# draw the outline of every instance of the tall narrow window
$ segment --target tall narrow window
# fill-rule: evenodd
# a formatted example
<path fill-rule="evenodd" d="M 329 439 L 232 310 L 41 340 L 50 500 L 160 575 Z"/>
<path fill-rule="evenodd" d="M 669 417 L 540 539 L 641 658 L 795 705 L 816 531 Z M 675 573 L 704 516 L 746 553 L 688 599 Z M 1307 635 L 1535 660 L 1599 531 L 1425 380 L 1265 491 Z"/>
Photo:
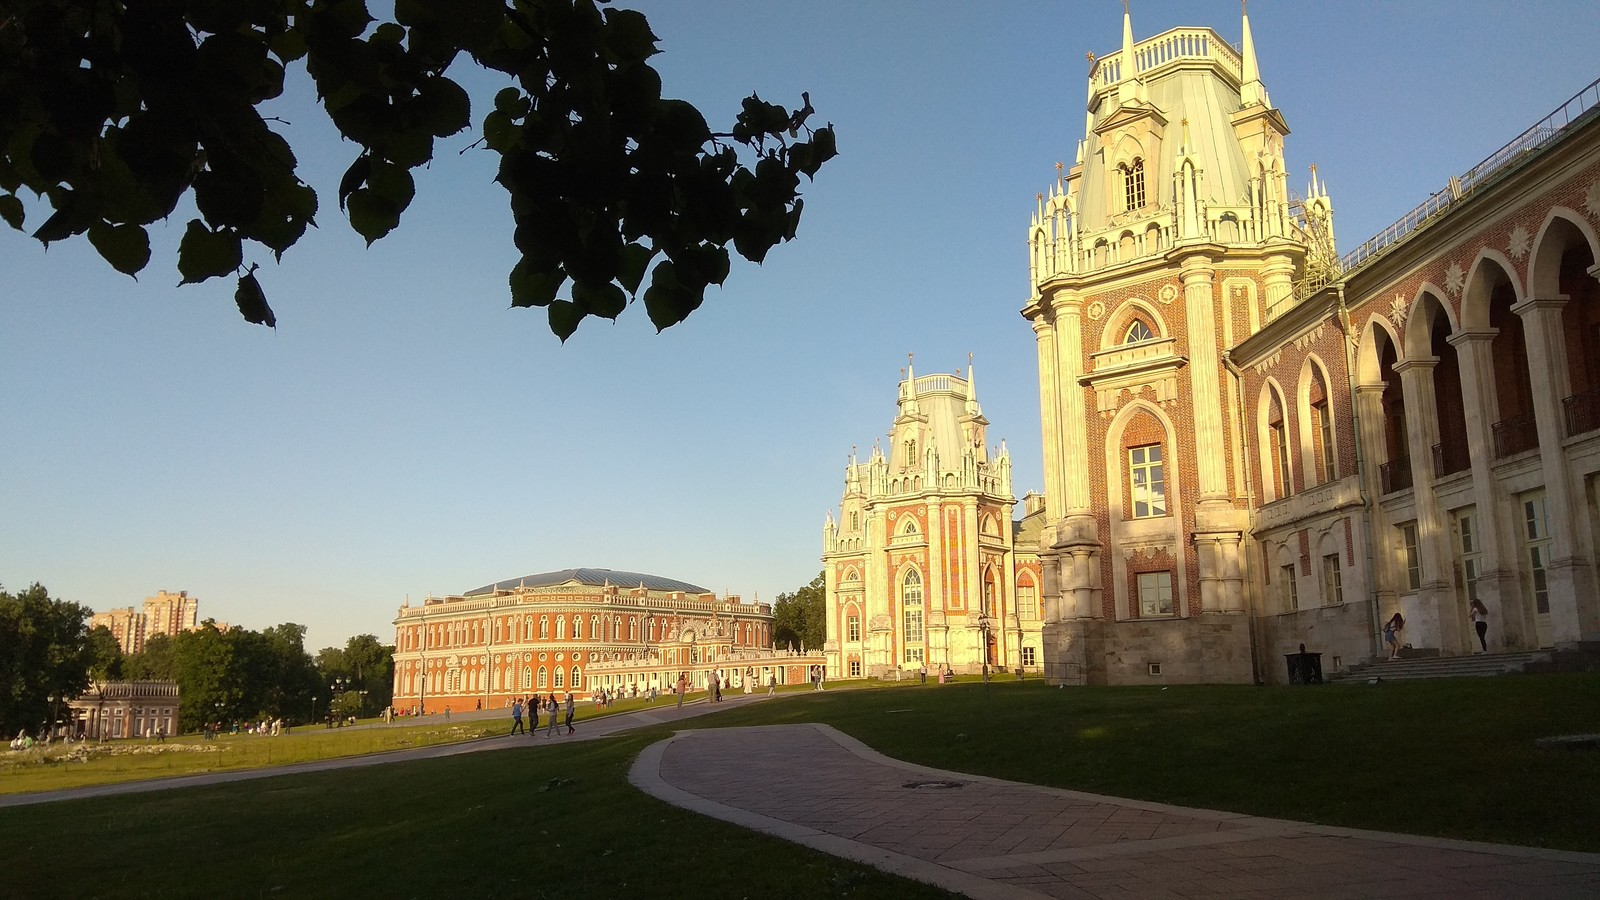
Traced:
<path fill-rule="evenodd" d="M 1408 590 L 1419 590 L 1421 586 L 1421 569 L 1417 527 L 1415 523 L 1408 523 L 1400 526 Z"/>
<path fill-rule="evenodd" d="M 558 666 L 554 668 L 554 688 L 563 688 L 565 685 L 565 671 L 562 667 Z"/>
<path fill-rule="evenodd" d="M 1281 576 L 1280 580 L 1282 586 L 1285 607 L 1286 611 L 1298 611 L 1298 595 L 1295 568 L 1293 564 L 1280 567 Z"/>
<path fill-rule="evenodd" d="M 1173 615 L 1172 577 L 1170 572 L 1157 572 L 1153 573 L 1140 573 L 1137 580 L 1140 606 L 1140 617 L 1145 618 L 1168 616 Z"/>
<path fill-rule="evenodd" d="M 1552 642 L 1550 623 L 1550 609 L 1547 571 L 1551 546 L 1551 538 L 1545 494 L 1541 491 L 1522 497 L 1525 545 L 1529 566 L 1529 583 L 1535 604 L 1536 636 L 1540 646 L 1549 646 Z"/>
<path fill-rule="evenodd" d="M 1029 620 L 1038 619 L 1037 589 L 1032 583 L 1024 583 L 1017 586 L 1017 598 L 1018 614 L 1021 619 Z"/>
<path fill-rule="evenodd" d="M 847 640 L 853 642 L 859 642 L 861 639 L 860 617 L 852 615 L 847 618 Z"/>
<path fill-rule="evenodd" d="M 919 573 L 914 569 L 907 572 L 902 583 L 903 628 L 902 637 L 904 648 L 904 661 L 908 663 L 921 663 L 924 658 L 922 643 L 924 639 L 923 596 L 923 584 Z"/>
<path fill-rule="evenodd" d="M 1463 512 L 1457 519 L 1461 550 L 1460 559 L 1460 574 L 1466 599 L 1469 604 L 1478 598 L 1476 583 L 1481 570 L 1482 550 L 1476 527 L 1475 514 L 1471 512 Z"/>
<path fill-rule="evenodd" d="M 1161 445 L 1157 445 L 1129 448 L 1129 467 L 1133 518 L 1157 517 L 1166 515 L 1164 473 Z"/>
<path fill-rule="evenodd" d="M 1118 167 L 1123 176 L 1125 209 L 1130 211 L 1142 208 L 1145 204 L 1145 193 L 1144 170 L 1142 158 L 1133 160 L 1131 164 L 1124 164 Z"/>
<path fill-rule="evenodd" d="M 539 621 L 539 639 L 544 640 L 549 638 L 550 626 L 548 617 L 541 617 Z"/>
<path fill-rule="evenodd" d="M 1319 460 L 1324 482 L 1331 482 L 1337 479 L 1337 461 L 1334 453 L 1332 421 L 1329 412 L 1328 404 L 1325 400 L 1312 405 L 1311 410 L 1318 437 L 1317 455 Z"/>
<path fill-rule="evenodd" d="M 1335 553 L 1323 556 L 1324 603 L 1328 605 L 1337 605 L 1342 604 L 1344 600 L 1342 590 L 1342 577 L 1339 554 Z"/>
<path fill-rule="evenodd" d="M 537 670 L 537 687 L 541 689 L 548 687 L 548 674 L 546 668 L 542 666 Z"/>

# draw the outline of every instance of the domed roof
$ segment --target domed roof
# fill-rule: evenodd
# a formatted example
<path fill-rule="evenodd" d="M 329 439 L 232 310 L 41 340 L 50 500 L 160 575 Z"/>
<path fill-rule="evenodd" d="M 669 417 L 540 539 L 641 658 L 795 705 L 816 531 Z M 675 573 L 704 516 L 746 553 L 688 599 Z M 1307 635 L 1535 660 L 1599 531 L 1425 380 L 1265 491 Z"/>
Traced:
<path fill-rule="evenodd" d="M 571 568 L 562 570 L 529 575 L 483 586 L 467 592 L 464 596 L 476 596 L 498 590 L 510 590 L 564 585 L 601 586 L 608 584 L 624 588 L 638 587 L 641 583 L 648 590 L 699 594 L 710 593 L 706 588 L 690 583 L 651 574 L 601 568 Z"/>

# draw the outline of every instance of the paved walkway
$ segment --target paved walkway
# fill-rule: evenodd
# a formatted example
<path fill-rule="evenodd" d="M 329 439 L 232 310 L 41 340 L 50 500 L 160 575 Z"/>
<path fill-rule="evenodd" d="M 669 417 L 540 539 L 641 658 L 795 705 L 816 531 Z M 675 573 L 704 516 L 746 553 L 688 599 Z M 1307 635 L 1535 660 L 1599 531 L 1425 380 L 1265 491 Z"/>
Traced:
<path fill-rule="evenodd" d="M 642 727 L 676 722 L 720 711 L 758 700 L 766 700 L 765 695 L 729 695 L 723 704 L 711 704 L 702 699 L 688 701 L 680 710 L 675 705 L 675 698 L 668 697 L 644 709 L 586 719 L 581 711 L 575 721 L 576 735 L 545 737 L 546 728 L 540 726 L 536 735 L 492 738 L 360 756 L 322 760 L 283 766 L 219 772 L 32 793 L 0 795 L 0 808 L 104 796 L 141 793 L 177 788 L 210 785 L 303 773 L 363 767 L 412 760 L 437 758 L 524 746 L 536 746 L 597 739 Z M 398 720 L 407 725 L 430 724 L 444 727 L 451 723 L 435 715 L 424 722 L 414 719 Z M 456 719 L 481 719 L 496 715 L 492 710 L 457 715 Z M 509 709 L 499 713 L 509 731 L 510 727 Z M 280 740 L 261 736 L 260 740 Z"/>
<path fill-rule="evenodd" d="M 977 898 L 1364 898 L 1368 897 L 1531 898 L 1600 897 L 1600 855 L 1546 850 L 1337 828 L 1105 797 L 938 770 L 890 759 L 823 724 L 686 731 L 650 747 L 637 759 L 629 778 L 637 787 L 669 803 Z"/>

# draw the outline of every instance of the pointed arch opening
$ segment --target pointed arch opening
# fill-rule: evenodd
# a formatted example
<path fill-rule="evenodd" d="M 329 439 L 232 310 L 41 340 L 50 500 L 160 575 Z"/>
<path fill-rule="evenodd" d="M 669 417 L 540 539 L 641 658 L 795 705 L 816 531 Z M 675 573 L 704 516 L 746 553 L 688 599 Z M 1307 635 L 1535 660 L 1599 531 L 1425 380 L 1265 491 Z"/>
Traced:
<path fill-rule="evenodd" d="M 1530 261 L 1530 289 L 1534 299 L 1563 299 L 1562 320 L 1568 389 L 1563 401 L 1565 434 L 1569 437 L 1600 429 L 1600 271 L 1596 267 L 1596 238 L 1583 219 L 1567 210 L 1555 210 L 1545 224 Z"/>

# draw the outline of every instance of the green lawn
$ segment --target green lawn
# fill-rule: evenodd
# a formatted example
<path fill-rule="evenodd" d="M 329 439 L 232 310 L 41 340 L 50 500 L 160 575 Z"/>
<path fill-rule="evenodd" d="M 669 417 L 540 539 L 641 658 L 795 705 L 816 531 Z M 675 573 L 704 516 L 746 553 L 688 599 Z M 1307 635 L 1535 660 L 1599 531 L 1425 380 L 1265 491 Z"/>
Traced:
<path fill-rule="evenodd" d="M 671 733 L 658 728 L 599 742 L 522 748 L 351 770 L 273 778 L 202 788 L 0 810 L 6 864 L 0 867 L 0 897 L 55 898 L 379 897 L 384 898 L 563 898 L 788 898 L 847 897 L 922 900 L 951 897 L 944 892 L 668 806 L 631 788 L 625 774 L 639 750 Z"/>
<path fill-rule="evenodd" d="M 996 681 L 988 690 L 975 681 L 906 690 L 816 694 L 709 718 L 705 726 L 824 721 L 891 756 L 947 769 L 1119 796 L 1339 825 L 1600 852 L 1600 751 L 1539 750 L 1533 740 L 1546 735 L 1600 733 L 1600 674 L 1321 686 L 1313 688 L 1205 686 L 1052 689 L 1039 682 Z"/>
<path fill-rule="evenodd" d="M 175 737 L 160 745 L 151 740 L 128 740 L 94 744 L 57 745 L 18 754 L 0 752 L 0 794 L 47 791 L 83 786 L 291 764 L 316 760 L 369 754 L 470 740 L 504 732 L 507 726 L 498 719 L 449 722 L 436 718 L 425 724 L 376 728 L 338 729 L 305 726 L 275 737 L 244 734 L 219 736 L 215 741 L 205 741 L 198 735 Z"/>
<path fill-rule="evenodd" d="M 624 773 L 639 749 L 671 733 L 659 728 L 598 742 L 511 750 L 194 789 L 0 810 L 7 859 L 0 888 L 26 897 L 353 896 L 408 897 L 933 897 L 937 891 L 666 806 L 628 787 Z M 1037 681 L 812 692 L 695 719 L 691 727 L 825 721 L 893 756 L 955 770 L 1131 797 L 1352 826 L 1600 851 L 1600 751 L 1538 751 L 1537 736 L 1600 732 L 1600 674 L 1303 688 L 1197 687 L 1054 690 Z"/>

